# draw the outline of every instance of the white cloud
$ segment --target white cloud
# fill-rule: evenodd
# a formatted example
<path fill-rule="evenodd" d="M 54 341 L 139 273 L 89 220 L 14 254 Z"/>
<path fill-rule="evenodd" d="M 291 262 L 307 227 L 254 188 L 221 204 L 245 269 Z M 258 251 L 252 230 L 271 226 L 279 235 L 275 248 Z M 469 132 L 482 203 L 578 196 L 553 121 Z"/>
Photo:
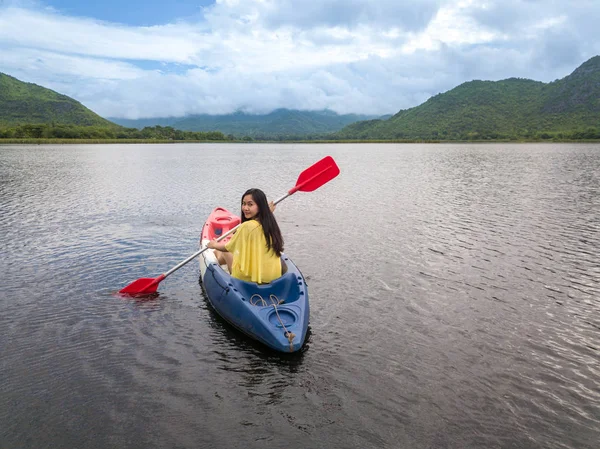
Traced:
<path fill-rule="evenodd" d="M 465 1 L 454 4 L 449 4 L 439 10 L 437 14 L 423 31 L 412 36 L 403 46 L 403 50 L 410 53 L 420 50 L 434 50 L 439 49 L 444 46 L 477 45 L 485 44 L 497 40 L 503 39 L 503 36 L 499 33 L 491 31 L 481 25 L 467 14 L 473 8 L 481 8 L 480 3 L 472 1 Z"/>
<path fill-rule="evenodd" d="M 56 76 L 67 76 L 85 79 L 107 79 L 122 80 L 139 78 L 146 72 L 129 63 L 119 61 L 71 55 L 32 48 L 7 48 L 2 50 L 3 64 L 15 70 L 37 72 L 46 72 Z"/>
<path fill-rule="evenodd" d="M 144 116 L 177 116 L 193 113 L 225 113 L 240 109 L 253 112 L 266 112 L 279 107 L 306 109 L 332 109 L 342 113 L 390 113 L 417 105 L 434 95 L 473 79 L 500 79 L 516 76 L 548 81 L 565 76 L 588 58 L 600 53 L 600 42 L 594 17 L 600 17 L 600 3 L 595 1 L 517 0 L 426 0 L 407 4 L 393 0 L 319 0 L 222 0 L 204 10 L 204 20 L 199 23 L 179 22 L 150 27 L 138 27 L 64 15 L 32 3 L 28 7 L 0 6 L 0 70 L 25 81 L 34 82 L 72 96 L 103 116 L 138 118 Z"/>
<path fill-rule="evenodd" d="M 444 0 L 425 0 L 406 2 L 395 0 L 332 0 L 309 1 L 303 0 L 266 0 L 254 2 L 224 1 L 218 3 L 212 14 L 228 16 L 233 11 L 238 11 L 242 8 L 242 17 L 251 18 L 256 22 L 268 28 L 278 28 L 289 26 L 305 29 L 324 26 L 329 27 L 354 27 L 364 25 L 379 27 L 388 27 L 393 26 L 411 30 L 418 30 L 425 27 L 434 16 Z"/>
<path fill-rule="evenodd" d="M 17 8 L 6 8 L 0 12 L 0 42 L 6 43 L 21 47 L 43 49 L 56 52 L 117 59 L 129 59 L 156 60 L 188 63 L 202 48 L 202 36 L 189 25 L 168 25 L 156 27 L 142 27 L 132 28 L 122 25 L 106 23 L 90 19 L 66 17 L 55 13 L 34 11 Z"/>

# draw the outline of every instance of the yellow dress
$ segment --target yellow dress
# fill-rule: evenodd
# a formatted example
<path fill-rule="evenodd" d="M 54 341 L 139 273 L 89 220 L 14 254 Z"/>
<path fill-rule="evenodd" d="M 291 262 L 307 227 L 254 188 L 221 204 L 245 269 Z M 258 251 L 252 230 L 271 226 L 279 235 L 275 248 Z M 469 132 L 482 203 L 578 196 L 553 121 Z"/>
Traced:
<path fill-rule="evenodd" d="M 272 250 L 268 250 L 262 226 L 257 220 L 249 220 L 242 223 L 228 243 L 225 246 L 228 252 L 233 254 L 232 272 L 231 275 L 236 278 L 249 282 L 262 283 L 268 283 L 281 276 L 281 264 L 280 259 Z"/>

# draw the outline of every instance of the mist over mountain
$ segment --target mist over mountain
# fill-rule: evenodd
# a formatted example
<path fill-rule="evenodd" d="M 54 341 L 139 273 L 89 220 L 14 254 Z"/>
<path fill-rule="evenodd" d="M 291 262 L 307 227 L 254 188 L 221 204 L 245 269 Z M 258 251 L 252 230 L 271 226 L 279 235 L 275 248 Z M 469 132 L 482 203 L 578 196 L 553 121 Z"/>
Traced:
<path fill-rule="evenodd" d="M 337 131 L 354 122 L 376 118 L 372 115 L 350 114 L 340 115 L 332 111 L 304 111 L 284 109 L 278 109 L 266 114 L 261 115 L 238 112 L 232 114 L 218 115 L 203 114 L 176 118 L 170 117 L 164 118 L 129 120 L 131 119 L 109 118 L 114 122 L 123 126 L 141 129 L 147 126 L 170 126 L 176 129 L 188 131 L 219 131 L 227 135 L 232 135 L 236 137 L 271 138 L 286 136 L 304 137 L 314 135 L 325 135 Z"/>

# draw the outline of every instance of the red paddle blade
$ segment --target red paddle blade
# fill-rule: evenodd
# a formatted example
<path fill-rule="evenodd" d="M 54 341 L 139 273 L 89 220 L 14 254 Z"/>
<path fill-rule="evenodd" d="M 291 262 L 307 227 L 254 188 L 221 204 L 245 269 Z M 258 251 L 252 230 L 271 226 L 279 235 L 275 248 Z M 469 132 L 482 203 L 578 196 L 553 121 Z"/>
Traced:
<path fill-rule="evenodd" d="M 119 291 L 120 294 L 131 295 L 146 295 L 151 294 L 156 292 L 158 285 L 165 277 L 163 274 L 155 278 L 141 278 L 133 282 L 125 287 Z"/>
<path fill-rule="evenodd" d="M 297 191 L 310 192 L 315 190 L 337 176 L 340 172 L 339 168 L 331 156 L 327 156 L 302 172 L 299 176 L 295 187 L 287 191 L 291 195 Z"/>

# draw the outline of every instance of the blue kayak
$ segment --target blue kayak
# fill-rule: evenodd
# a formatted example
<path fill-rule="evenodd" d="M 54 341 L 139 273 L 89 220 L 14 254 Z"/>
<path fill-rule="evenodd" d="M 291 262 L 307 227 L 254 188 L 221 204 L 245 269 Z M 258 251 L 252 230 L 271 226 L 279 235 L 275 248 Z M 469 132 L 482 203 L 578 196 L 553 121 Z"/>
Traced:
<path fill-rule="evenodd" d="M 241 332 L 273 349 L 283 352 L 296 352 L 303 346 L 306 337 L 309 318 L 309 301 L 306 281 L 297 267 L 284 253 L 281 257 L 282 265 L 282 276 L 265 285 L 247 282 L 232 277 L 224 266 L 219 265 L 212 249 L 206 249 L 200 259 L 201 278 L 202 286 L 210 303 L 218 314 Z M 211 239 L 218 238 L 239 224 L 241 219 L 223 208 L 215 208 L 205 222 L 200 239 L 200 245 L 203 249 Z"/>

